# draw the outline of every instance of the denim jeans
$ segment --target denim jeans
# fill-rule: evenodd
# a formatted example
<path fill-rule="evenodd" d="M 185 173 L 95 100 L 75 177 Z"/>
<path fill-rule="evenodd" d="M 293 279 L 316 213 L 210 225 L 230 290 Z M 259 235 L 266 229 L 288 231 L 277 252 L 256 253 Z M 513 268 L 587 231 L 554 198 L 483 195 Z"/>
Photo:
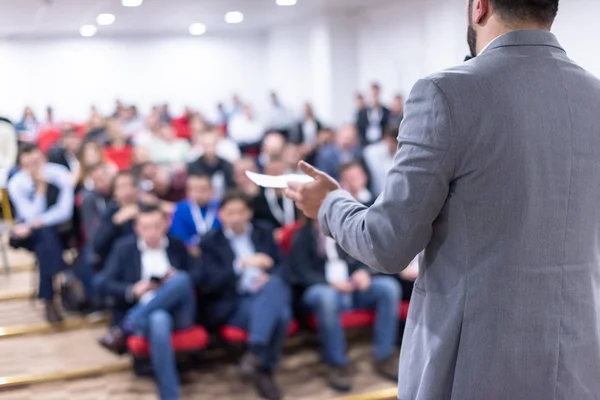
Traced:
<path fill-rule="evenodd" d="M 401 298 L 401 288 L 397 280 L 388 276 L 374 276 L 369 289 L 364 292 L 354 292 L 351 297 L 352 309 L 375 309 L 376 317 L 374 328 L 374 348 L 373 353 L 375 360 L 382 360 L 393 355 L 396 342 L 399 319 L 397 311 L 399 302 Z M 345 304 L 345 295 L 339 292 L 327 284 L 317 284 L 308 288 L 303 295 L 303 302 L 315 313 L 318 323 L 318 331 L 321 342 L 324 361 L 330 366 L 341 366 L 349 364 L 346 354 L 346 342 L 340 317 L 343 312 L 350 311 Z"/>
<path fill-rule="evenodd" d="M 179 271 L 156 290 L 155 297 L 146 304 L 138 304 L 128 312 L 123 323 L 125 327 L 131 326 L 134 332 L 141 334 L 149 340 L 151 360 L 161 400 L 179 400 L 179 380 L 177 372 L 175 356 L 171 343 L 171 333 L 175 330 L 181 330 L 189 328 L 194 324 L 196 313 L 196 303 L 192 280 L 188 273 L 183 271 Z"/>
<path fill-rule="evenodd" d="M 269 280 L 259 292 L 242 297 L 234 314 L 230 317 L 228 324 L 248 331 L 249 335 L 248 346 L 252 349 L 260 349 L 257 355 L 261 361 L 261 366 L 267 370 L 273 370 L 276 366 L 282 353 L 284 342 L 287 336 L 287 328 L 291 319 L 290 290 L 279 276 L 271 276 Z"/>

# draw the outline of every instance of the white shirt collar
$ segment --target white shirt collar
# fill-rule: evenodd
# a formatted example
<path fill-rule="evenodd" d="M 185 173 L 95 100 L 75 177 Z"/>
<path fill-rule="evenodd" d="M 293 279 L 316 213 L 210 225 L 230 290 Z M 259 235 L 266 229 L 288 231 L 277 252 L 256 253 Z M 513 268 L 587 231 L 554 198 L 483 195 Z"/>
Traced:
<path fill-rule="evenodd" d="M 148 247 L 144 241 L 140 238 L 138 238 L 137 245 L 138 249 L 142 252 L 150 250 L 166 250 L 169 244 L 169 241 L 167 237 L 164 237 L 162 240 L 159 248 L 152 249 Z"/>
<path fill-rule="evenodd" d="M 228 240 L 230 240 L 247 236 L 250 236 L 252 232 L 252 224 L 248 223 L 244 233 L 242 235 L 238 235 L 234 233 L 231 229 L 227 228 L 223 228 L 223 232 L 225 236 Z"/>

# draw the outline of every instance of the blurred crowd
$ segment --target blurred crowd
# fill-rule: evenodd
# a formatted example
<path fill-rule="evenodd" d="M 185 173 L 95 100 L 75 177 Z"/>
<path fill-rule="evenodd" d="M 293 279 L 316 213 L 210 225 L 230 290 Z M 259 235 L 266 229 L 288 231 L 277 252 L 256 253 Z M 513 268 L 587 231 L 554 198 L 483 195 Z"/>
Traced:
<path fill-rule="evenodd" d="M 381 101 L 379 84 L 373 84 L 368 95 L 357 94 L 354 121 L 335 128 L 320 120 L 310 104 L 305 105 L 301 118 L 294 118 L 294 113 L 272 92 L 267 118 L 257 119 L 251 106 L 235 95 L 229 105 L 218 104 L 218 119 L 207 120 L 202 114 L 189 108 L 180 116 L 172 115 L 167 105 L 156 105 L 144 118 L 134 106 L 116 102 L 114 112 L 106 117 L 93 108 L 85 123 L 56 122 L 52 108 L 46 108 L 45 119 L 39 119 L 29 107 L 15 125 L 19 142 L 17 165 L 11 170 L 7 185 L 15 223 L 11 232 L 11 245 L 35 253 L 39 269 L 38 297 L 44 301 L 47 320 L 54 325 L 63 322 L 65 310 L 85 312 L 110 311 L 112 328 L 98 342 L 109 350 L 123 355 L 127 350 L 128 337 L 139 336 L 147 339 L 160 399 L 179 399 L 179 381 L 171 334 L 200 326 L 212 334 L 229 325 L 247 333 L 247 349 L 239 361 L 240 376 L 251 381 L 262 398 L 279 399 L 282 395 L 273 375 L 292 323 L 311 318 L 321 343 L 323 360 L 328 366 L 327 380 L 332 387 L 343 392 L 351 388 L 341 314 L 350 310 L 374 310 L 373 349 L 374 371 L 391 380 L 397 379 L 398 308 L 403 297 L 408 298 L 418 267 L 408 268 L 401 277 L 375 275 L 321 233 L 317 222 L 305 219 L 279 189 L 260 189 L 246 175 L 246 170 L 274 175 L 298 172 L 298 162 L 304 159 L 339 180 L 343 188 L 368 207 L 383 190 L 386 175 L 393 164 L 399 126 L 403 117 L 403 98 L 397 94 L 387 108 Z M 55 295 L 57 276 L 62 276 L 59 294 Z M 66 263 L 65 250 L 76 254 Z"/>

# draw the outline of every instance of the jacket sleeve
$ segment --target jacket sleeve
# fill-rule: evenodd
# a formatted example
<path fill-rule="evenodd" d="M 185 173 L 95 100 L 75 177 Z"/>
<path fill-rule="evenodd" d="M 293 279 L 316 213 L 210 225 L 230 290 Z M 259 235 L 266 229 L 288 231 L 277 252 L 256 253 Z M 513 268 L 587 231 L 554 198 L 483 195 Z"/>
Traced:
<path fill-rule="evenodd" d="M 128 264 L 127 258 L 130 257 L 125 246 L 118 245 L 111 251 L 103 269 L 99 274 L 97 280 L 97 284 L 102 294 L 111 297 L 118 302 L 133 303 L 134 301 L 132 294 L 132 285 L 123 281 L 123 270 Z"/>
<path fill-rule="evenodd" d="M 380 272 L 387 273 L 398 273 L 408 266 L 410 262 L 428 243 L 432 234 L 432 225 L 448 198 L 450 185 L 454 175 L 455 163 L 455 145 L 453 139 L 453 127 L 449 106 L 443 93 L 432 80 L 424 79 L 416 84 L 407 102 L 405 118 L 399 133 L 399 146 L 392 169 L 387 176 L 383 192 L 372 207 L 368 208 L 355 201 L 349 193 L 339 190 L 329 193 L 319 211 L 319 221 L 324 232 L 334 238 L 346 253 Z"/>
<path fill-rule="evenodd" d="M 118 236 L 118 227 L 113 223 L 112 218 L 115 213 L 109 211 L 103 216 L 94 236 L 93 245 L 94 250 L 99 257 L 104 259 L 109 255 L 115 237 Z"/>
<path fill-rule="evenodd" d="M 304 287 L 308 287 L 317 284 L 326 282 L 322 260 L 319 260 L 314 248 L 314 238 L 307 229 L 302 229 L 296 235 L 293 241 L 291 257 L 290 256 L 291 275 L 291 279 L 293 283 Z"/>
<path fill-rule="evenodd" d="M 233 282 L 237 281 L 237 277 L 235 273 L 232 265 L 224 265 L 223 257 L 219 255 L 219 250 L 212 240 L 206 240 L 201 243 L 202 256 L 201 254 L 201 264 L 204 272 L 201 286 L 211 293 L 218 293 L 223 291 Z"/>
<path fill-rule="evenodd" d="M 187 218 L 188 216 L 187 208 L 183 206 L 180 202 L 177 207 L 173 216 L 170 230 L 169 234 L 187 244 L 191 242 L 192 238 L 195 236 L 195 232 L 191 232 L 188 226 L 189 226 Z"/>

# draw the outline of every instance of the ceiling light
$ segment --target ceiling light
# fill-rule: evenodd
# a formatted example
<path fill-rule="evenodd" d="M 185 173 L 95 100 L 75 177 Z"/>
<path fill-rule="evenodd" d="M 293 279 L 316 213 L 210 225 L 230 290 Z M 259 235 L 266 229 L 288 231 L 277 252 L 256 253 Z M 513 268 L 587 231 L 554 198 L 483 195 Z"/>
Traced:
<path fill-rule="evenodd" d="M 276 4 L 280 6 L 292 6 L 296 5 L 297 1 L 298 0 L 276 0 Z"/>
<path fill-rule="evenodd" d="M 97 32 L 97 27 L 93 25 L 84 25 L 80 28 L 80 32 L 81 36 L 86 37 L 90 37 L 94 36 Z"/>
<path fill-rule="evenodd" d="M 232 11 L 225 14 L 225 21 L 230 24 L 234 24 L 241 23 L 244 19 L 244 14 L 238 11 Z"/>
<path fill-rule="evenodd" d="M 205 24 L 201 23 L 194 23 L 190 25 L 189 29 L 189 33 L 192 35 L 196 36 L 203 35 L 207 30 L 207 28 Z"/>
<path fill-rule="evenodd" d="M 122 0 L 122 5 L 126 7 L 137 7 L 142 5 L 143 1 L 144 0 Z"/>
<path fill-rule="evenodd" d="M 97 19 L 97 23 L 100 25 L 110 25 L 114 23 L 116 18 L 115 15 L 109 13 L 106 13 L 98 15 Z"/>

